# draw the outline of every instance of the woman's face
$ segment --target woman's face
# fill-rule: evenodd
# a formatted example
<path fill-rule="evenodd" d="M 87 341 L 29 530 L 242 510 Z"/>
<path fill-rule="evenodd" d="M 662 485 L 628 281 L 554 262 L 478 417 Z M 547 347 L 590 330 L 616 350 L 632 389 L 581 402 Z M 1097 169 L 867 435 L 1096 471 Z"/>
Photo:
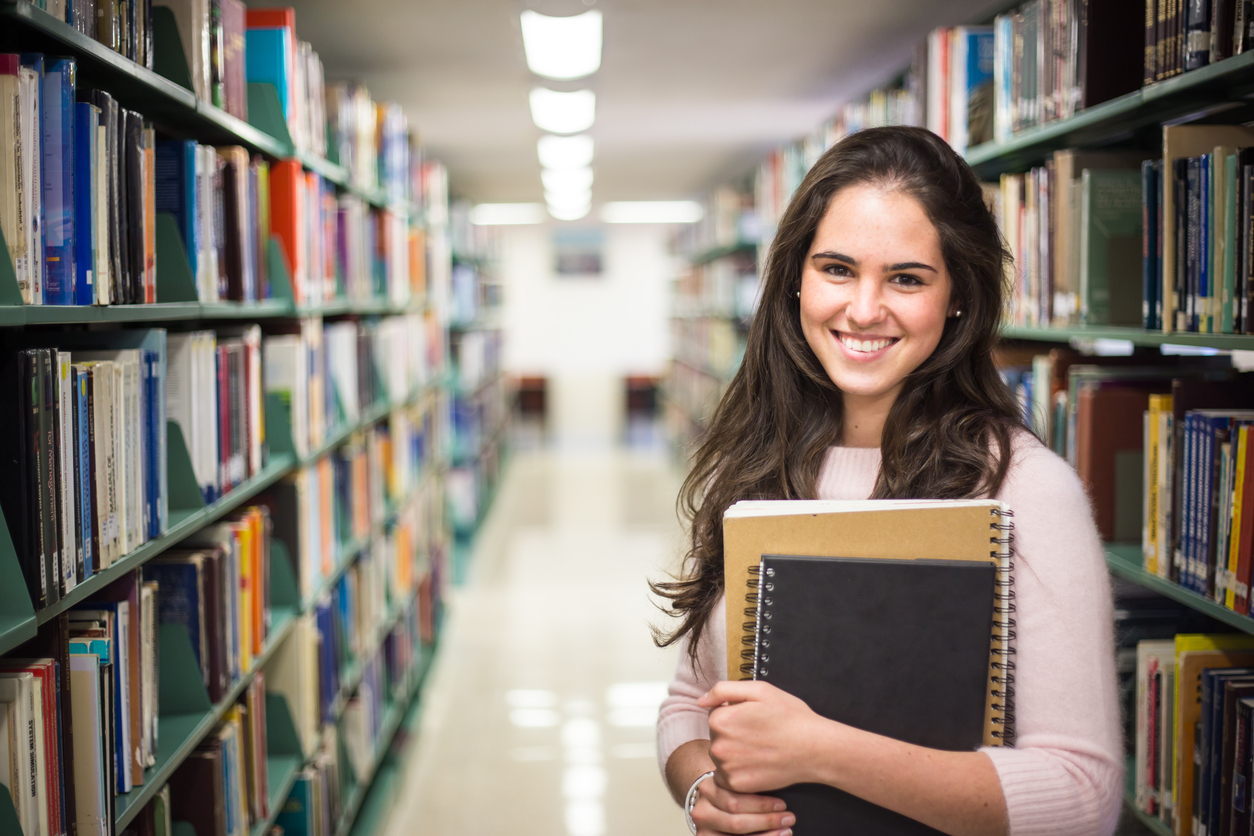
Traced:
<path fill-rule="evenodd" d="M 940 341 L 947 316 L 951 315 L 951 279 L 942 258 L 939 234 L 915 198 L 873 185 L 854 185 L 836 192 L 819 224 L 803 269 L 800 292 L 800 319 L 805 338 L 834 384 L 844 393 L 846 408 L 878 402 L 889 407 L 901 390 L 905 379 L 931 355 Z"/>

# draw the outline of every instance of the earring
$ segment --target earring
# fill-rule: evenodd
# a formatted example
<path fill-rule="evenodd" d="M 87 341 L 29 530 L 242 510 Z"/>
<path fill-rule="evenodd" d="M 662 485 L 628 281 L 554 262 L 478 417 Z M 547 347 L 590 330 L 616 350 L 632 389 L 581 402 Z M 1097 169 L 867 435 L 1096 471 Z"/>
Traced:
<path fill-rule="evenodd" d="M 795 294 L 798 299 L 800 298 L 800 292 L 798 289 Z"/>
<path fill-rule="evenodd" d="M 956 318 L 961 317 L 963 312 L 960 309 L 955 311 L 954 316 Z"/>

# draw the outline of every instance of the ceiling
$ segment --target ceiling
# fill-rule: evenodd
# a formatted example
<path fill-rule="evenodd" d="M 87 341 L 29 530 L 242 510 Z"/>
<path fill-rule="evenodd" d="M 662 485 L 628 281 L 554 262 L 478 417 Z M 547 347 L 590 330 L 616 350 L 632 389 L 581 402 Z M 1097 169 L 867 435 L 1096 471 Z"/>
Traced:
<path fill-rule="evenodd" d="M 772 0 L 350 0 L 289 0 L 296 8 L 297 33 L 321 55 L 328 79 L 364 81 L 374 98 L 398 101 L 422 135 L 429 154 L 448 165 L 454 193 L 476 202 L 542 201 L 536 142 L 541 133 L 531 122 L 527 92 L 539 83 L 560 90 L 592 88 L 597 95 L 594 201 L 695 198 L 726 181 L 746 176 L 771 147 L 811 132 L 843 102 L 894 75 L 908 63 L 913 46 L 935 25 L 984 20 L 1006 0 Z M 526 69 L 518 14 L 527 7 L 549 15 L 575 15 L 591 6 L 604 12 L 604 44 L 601 70 L 576 82 L 544 81 Z"/>

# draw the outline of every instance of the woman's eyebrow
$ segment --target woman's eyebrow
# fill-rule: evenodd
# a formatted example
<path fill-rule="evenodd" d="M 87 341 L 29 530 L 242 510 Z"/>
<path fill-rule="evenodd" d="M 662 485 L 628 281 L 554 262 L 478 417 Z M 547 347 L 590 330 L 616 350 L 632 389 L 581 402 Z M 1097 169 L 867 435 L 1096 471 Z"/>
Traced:
<path fill-rule="evenodd" d="M 940 272 L 935 268 L 925 263 L 915 262 L 905 262 L 889 265 L 884 272 L 892 272 L 915 269 L 922 269 L 931 271 L 935 273 Z"/>
<path fill-rule="evenodd" d="M 858 260 L 850 256 L 836 252 L 826 251 L 813 254 L 811 258 L 816 260 L 821 259 L 841 261 L 855 267 L 859 266 Z"/>

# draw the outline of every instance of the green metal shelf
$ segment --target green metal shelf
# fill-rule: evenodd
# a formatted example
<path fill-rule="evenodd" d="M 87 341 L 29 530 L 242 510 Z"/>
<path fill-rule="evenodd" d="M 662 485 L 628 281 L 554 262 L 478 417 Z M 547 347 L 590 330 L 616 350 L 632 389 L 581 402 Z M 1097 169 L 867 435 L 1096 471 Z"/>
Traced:
<path fill-rule="evenodd" d="M 1141 548 L 1139 544 L 1106 544 L 1105 549 L 1107 566 L 1117 575 L 1182 603 L 1195 610 L 1243 632 L 1254 635 L 1254 618 L 1236 612 L 1201 595 L 1164 578 L 1148 573 L 1141 565 Z"/>
<path fill-rule="evenodd" d="M 692 265 L 702 265 L 721 258 L 743 253 L 757 252 L 758 242 L 740 240 L 730 244 L 717 246 L 700 252 L 692 256 L 689 260 Z"/>
<path fill-rule="evenodd" d="M 1243 100 L 1254 88 L 1254 53 L 1247 52 L 1148 86 L 1079 112 L 1070 118 L 1027 129 L 1004 142 L 988 142 L 970 149 L 966 156 L 968 163 L 982 176 L 988 179 L 1038 163 L 1054 150 L 1075 145 L 1097 146 L 1126 139 L 1136 131 L 1151 128 L 1174 119 L 1202 112 L 1212 107 Z"/>
<path fill-rule="evenodd" d="M 145 771 L 143 784 L 115 797 L 115 827 L 117 832 L 121 832 L 166 783 L 177 768 L 208 733 L 219 723 L 226 712 L 238 699 L 290 631 L 295 622 L 295 612 L 290 608 L 279 607 L 271 610 L 272 625 L 263 652 L 254 658 L 251 669 L 240 677 L 208 713 L 197 715 L 180 714 L 159 716 L 157 764 Z"/>
<path fill-rule="evenodd" d="M 353 300 L 338 299 L 321 306 L 297 307 L 280 298 L 248 303 L 220 302 L 214 303 L 180 302 L 131 305 L 74 305 L 70 306 L 48 305 L 0 305 L 0 326 L 41 326 L 101 323 L 153 323 L 183 321 L 282 319 L 308 316 L 369 315 L 399 315 L 425 311 L 425 302 L 398 304 L 379 299 Z"/>
<path fill-rule="evenodd" d="M 1246 335 L 1151 331 L 1138 328 L 1114 326 L 1078 326 L 1055 328 L 1015 326 L 1003 326 L 1002 335 L 1005 339 L 1057 342 L 1083 341 L 1099 339 L 1122 340 L 1141 346 L 1179 345 L 1214 348 L 1224 350 L 1254 350 L 1254 336 Z"/>
<path fill-rule="evenodd" d="M 169 548 L 235 509 L 276 482 L 292 468 L 295 459 L 289 455 L 274 456 L 262 471 L 210 505 L 193 512 L 170 510 L 170 525 L 164 534 L 149 541 L 93 575 L 56 603 L 36 612 L 36 622 L 41 625 L 53 619 L 56 615 L 85 600 L 146 561 Z M 14 648 L 0 643 L 0 653 L 5 653 Z"/>

